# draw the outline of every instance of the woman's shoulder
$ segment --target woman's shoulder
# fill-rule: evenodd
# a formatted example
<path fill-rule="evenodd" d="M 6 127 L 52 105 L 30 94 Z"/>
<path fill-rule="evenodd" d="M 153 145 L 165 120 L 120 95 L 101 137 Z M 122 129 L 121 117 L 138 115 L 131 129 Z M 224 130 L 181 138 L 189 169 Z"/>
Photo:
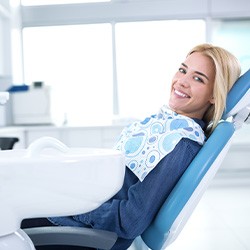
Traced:
<path fill-rule="evenodd" d="M 188 138 L 182 138 L 176 145 L 174 149 L 170 154 L 165 157 L 164 157 L 163 161 L 170 161 L 175 163 L 176 164 L 184 164 L 189 162 L 193 160 L 193 159 L 202 147 L 199 143 Z"/>

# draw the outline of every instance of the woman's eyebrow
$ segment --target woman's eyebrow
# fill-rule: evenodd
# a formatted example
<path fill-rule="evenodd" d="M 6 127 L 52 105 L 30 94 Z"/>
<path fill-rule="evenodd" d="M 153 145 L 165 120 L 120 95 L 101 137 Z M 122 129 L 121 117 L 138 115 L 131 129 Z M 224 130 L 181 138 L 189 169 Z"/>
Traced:
<path fill-rule="evenodd" d="M 209 81 L 209 80 L 208 76 L 201 72 L 197 71 L 194 72 L 204 77 Z M 188 66 L 184 63 L 181 64 L 186 68 L 188 68 Z"/>

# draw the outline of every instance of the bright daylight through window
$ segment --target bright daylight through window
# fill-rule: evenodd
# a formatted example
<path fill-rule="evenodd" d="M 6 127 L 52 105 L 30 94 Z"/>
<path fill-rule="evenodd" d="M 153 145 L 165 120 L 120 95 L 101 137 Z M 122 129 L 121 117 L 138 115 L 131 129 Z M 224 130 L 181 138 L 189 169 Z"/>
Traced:
<path fill-rule="evenodd" d="M 23 33 L 24 55 L 24 70 L 25 82 L 29 84 L 35 81 L 43 81 L 50 86 L 53 94 L 53 106 L 56 113 L 65 114 L 69 123 L 78 124 L 112 121 L 113 107 L 113 84 L 117 84 L 118 92 L 118 106 L 119 116 L 126 119 L 148 115 L 158 111 L 159 107 L 166 103 L 173 73 L 176 71 L 186 52 L 195 45 L 205 41 L 205 22 L 201 20 L 182 21 L 156 21 L 121 23 L 115 24 L 117 81 L 113 83 L 113 69 L 112 28 L 111 24 L 94 24 L 48 27 L 40 27 L 24 28 Z"/>
<path fill-rule="evenodd" d="M 156 21 L 146 22 L 120 23 L 116 25 L 117 62 L 118 85 L 120 113 L 123 116 L 143 117 L 152 113 L 157 112 L 160 107 L 167 102 L 172 78 L 173 74 L 175 73 L 187 52 L 191 48 L 197 44 L 205 42 L 205 22 L 202 20 L 172 20 L 170 21 Z"/>
<path fill-rule="evenodd" d="M 28 85 L 35 81 L 44 81 L 45 84 L 51 86 L 52 96 L 52 107 L 59 123 L 62 116 L 67 116 L 68 122 L 72 124 L 95 123 L 112 116 L 112 89 L 113 85 L 112 64 L 112 45 L 111 24 L 92 24 L 88 25 L 62 26 L 52 27 L 25 28 L 23 32 L 24 54 L 24 69 L 25 81 Z"/>

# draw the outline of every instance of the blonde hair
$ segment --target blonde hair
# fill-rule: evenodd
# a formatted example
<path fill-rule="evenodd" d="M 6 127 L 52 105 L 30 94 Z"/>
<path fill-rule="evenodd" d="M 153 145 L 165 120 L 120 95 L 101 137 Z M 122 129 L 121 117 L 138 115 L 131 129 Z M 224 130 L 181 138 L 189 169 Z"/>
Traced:
<path fill-rule="evenodd" d="M 200 52 L 212 60 L 215 68 L 215 75 L 213 93 L 214 100 L 214 104 L 210 106 L 204 115 L 203 119 L 207 124 L 212 121 L 212 127 L 210 132 L 212 132 L 217 125 L 220 120 L 225 109 L 226 103 L 227 94 L 235 82 L 239 77 L 241 73 L 241 68 L 239 63 L 236 57 L 226 50 L 220 47 L 209 44 L 203 44 L 196 46 L 189 52 L 187 56 L 195 52 Z"/>

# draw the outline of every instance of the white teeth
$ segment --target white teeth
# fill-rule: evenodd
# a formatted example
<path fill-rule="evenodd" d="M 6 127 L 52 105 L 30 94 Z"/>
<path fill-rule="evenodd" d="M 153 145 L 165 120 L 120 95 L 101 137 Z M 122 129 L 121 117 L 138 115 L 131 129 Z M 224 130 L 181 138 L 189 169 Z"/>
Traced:
<path fill-rule="evenodd" d="M 175 93 L 179 96 L 183 97 L 187 97 L 189 96 L 183 93 L 178 91 L 179 90 L 174 90 Z"/>

